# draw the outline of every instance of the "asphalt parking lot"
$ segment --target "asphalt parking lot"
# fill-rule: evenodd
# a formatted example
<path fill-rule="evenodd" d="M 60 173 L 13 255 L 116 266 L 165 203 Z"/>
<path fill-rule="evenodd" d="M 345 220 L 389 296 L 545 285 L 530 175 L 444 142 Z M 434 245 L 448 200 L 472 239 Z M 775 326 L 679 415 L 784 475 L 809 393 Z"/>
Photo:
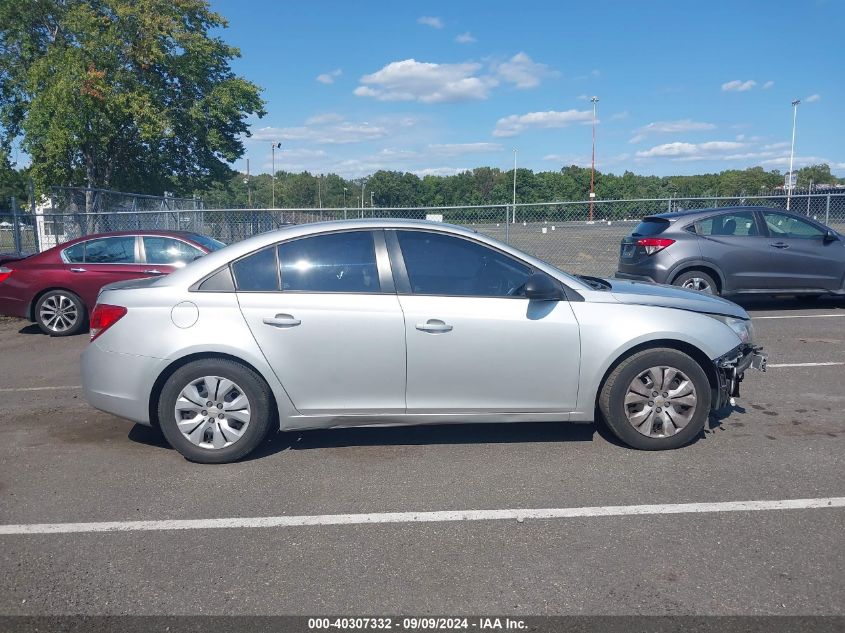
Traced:
<path fill-rule="evenodd" d="M 622 447 L 594 425 L 491 425 L 315 431 L 276 435 L 244 463 L 217 466 L 192 465 L 164 444 L 158 433 L 88 408 L 79 389 L 78 357 L 88 337 L 48 338 L 22 320 L 0 320 L 0 526 L 67 523 L 197 520 L 191 528 L 96 532 L 0 534 L 0 613 L 5 614 L 504 614 L 845 614 L 845 508 L 825 501 L 845 497 L 842 456 L 845 436 L 845 301 L 762 301 L 748 303 L 759 340 L 770 354 L 768 374 L 749 372 L 736 410 L 728 418 L 712 418 L 703 438 L 683 449 L 664 453 L 639 452 Z M 627 507 L 655 503 L 658 509 L 643 515 L 592 511 L 578 517 L 415 521 L 419 512 Z M 248 526 L 250 518 L 353 514 L 407 512 L 407 520 L 262 527 Z M 816 499 L 821 507 L 730 512 L 719 506 L 694 513 L 669 513 L 674 504 L 793 500 Z M 203 519 L 248 519 L 240 526 L 214 530 Z"/>

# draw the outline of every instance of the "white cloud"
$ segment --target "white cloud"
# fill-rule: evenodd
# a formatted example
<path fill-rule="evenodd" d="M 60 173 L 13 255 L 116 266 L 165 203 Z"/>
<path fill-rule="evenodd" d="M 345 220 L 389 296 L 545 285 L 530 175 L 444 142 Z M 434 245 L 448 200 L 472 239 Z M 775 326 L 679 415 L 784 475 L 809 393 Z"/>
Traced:
<path fill-rule="evenodd" d="M 486 99 L 489 95 L 490 89 L 498 83 L 493 77 L 475 75 L 482 65 L 473 62 L 448 64 L 427 63 L 409 59 L 390 63 L 374 73 L 361 77 L 361 84 L 353 93 L 358 96 L 372 97 L 382 101 L 417 101 L 425 103 L 439 103 Z"/>
<path fill-rule="evenodd" d="M 790 147 L 790 142 L 786 141 L 782 142 L 778 142 L 764 145 L 762 147 L 763 150 L 771 150 L 784 149 Z"/>
<path fill-rule="evenodd" d="M 629 141 L 629 143 L 637 143 L 643 141 L 651 134 L 676 133 L 711 130 L 717 128 L 713 123 L 694 121 L 690 119 L 682 119 L 674 121 L 658 121 L 650 123 L 634 130 L 635 135 Z"/>
<path fill-rule="evenodd" d="M 455 43 L 465 44 L 469 44 L 474 43 L 478 40 L 468 31 L 458 35 L 454 39 Z"/>
<path fill-rule="evenodd" d="M 627 111 L 623 111 L 615 113 L 610 116 L 610 121 L 623 120 L 628 119 L 631 114 Z"/>
<path fill-rule="evenodd" d="M 590 95 L 585 94 L 581 94 L 576 97 L 577 100 L 588 101 L 591 99 Z"/>
<path fill-rule="evenodd" d="M 821 95 L 816 93 L 809 96 L 803 100 L 807 103 L 811 103 L 819 101 L 821 99 Z"/>
<path fill-rule="evenodd" d="M 650 158 L 667 158 L 673 160 L 687 161 L 723 158 L 747 147 L 746 143 L 731 141 L 710 141 L 702 143 L 674 142 L 658 145 L 646 150 L 636 152 L 636 157 L 641 159 Z"/>
<path fill-rule="evenodd" d="M 762 89 L 767 90 L 774 86 L 775 82 L 772 80 L 768 80 L 770 81 L 766 81 L 762 86 Z"/>
<path fill-rule="evenodd" d="M 319 82 L 325 84 L 330 84 L 334 83 L 335 79 L 343 74 L 341 69 L 336 69 L 327 73 L 323 73 L 317 76 L 316 79 Z"/>
<path fill-rule="evenodd" d="M 521 115 L 512 115 L 498 119 L 492 135 L 498 137 L 510 137 L 518 134 L 527 128 L 562 128 L 574 123 L 588 123 L 592 121 L 592 110 L 586 110 L 582 111 L 572 109 L 565 111 L 532 112 Z"/>
<path fill-rule="evenodd" d="M 734 80 L 722 84 L 721 89 L 724 91 L 731 91 L 742 92 L 750 90 L 758 84 L 753 80 L 741 81 L 743 80 Z"/>
<path fill-rule="evenodd" d="M 547 65 L 535 62 L 524 52 L 519 52 L 507 61 L 494 66 L 495 73 L 503 80 L 512 84 L 521 89 L 533 88 L 539 85 L 542 79 L 560 75 L 555 71 L 550 69 Z"/>
<path fill-rule="evenodd" d="M 444 28 L 444 24 L 441 18 L 433 16 L 423 16 L 417 19 L 417 24 L 425 25 L 436 29 L 440 29 Z"/>
<path fill-rule="evenodd" d="M 407 127 L 414 124 L 408 121 L 385 121 L 375 124 L 366 121 L 356 122 L 350 121 L 341 115 L 332 113 L 312 117 L 306 120 L 304 125 L 292 127 L 263 127 L 254 131 L 250 140 L 255 141 L 306 141 L 319 144 L 336 145 L 348 144 L 376 140 L 386 137 L 397 128 Z"/>
<path fill-rule="evenodd" d="M 458 168 L 452 167 L 437 167 L 435 168 L 426 168 L 414 170 L 413 173 L 421 177 L 424 177 L 428 175 L 439 176 L 450 176 L 467 171 L 471 171 L 471 168 L 463 167 Z"/>
<path fill-rule="evenodd" d="M 497 152 L 504 150 L 500 143 L 482 142 L 476 142 L 474 143 L 433 144 L 428 145 L 428 150 L 432 153 L 442 155 L 459 155 L 476 153 Z"/>

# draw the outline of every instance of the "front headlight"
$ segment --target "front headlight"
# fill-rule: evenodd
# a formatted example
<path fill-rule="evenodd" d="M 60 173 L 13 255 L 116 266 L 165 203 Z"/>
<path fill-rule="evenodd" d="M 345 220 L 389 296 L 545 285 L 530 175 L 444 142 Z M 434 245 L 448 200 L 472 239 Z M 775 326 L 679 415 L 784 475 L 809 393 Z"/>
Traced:
<path fill-rule="evenodd" d="M 743 344 L 752 344 L 754 339 L 753 327 L 750 319 L 744 319 L 720 315 L 710 314 L 710 316 L 720 321 L 732 329 L 740 339 Z"/>

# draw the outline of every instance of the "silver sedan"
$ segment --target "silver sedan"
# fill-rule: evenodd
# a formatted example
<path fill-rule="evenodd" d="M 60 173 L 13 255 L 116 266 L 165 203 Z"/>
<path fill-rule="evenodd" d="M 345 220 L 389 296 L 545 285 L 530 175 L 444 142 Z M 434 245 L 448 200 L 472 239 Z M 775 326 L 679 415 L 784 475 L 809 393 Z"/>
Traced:
<path fill-rule="evenodd" d="M 598 415 L 621 441 L 640 450 L 680 448 L 700 435 L 710 411 L 731 403 L 747 368 L 765 369 L 765 357 L 755 345 L 748 313 L 731 302 L 680 288 L 569 275 L 545 262 L 471 230 L 440 223 L 399 220 L 358 220 L 293 226 L 254 237 L 207 255 L 167 277 L 123 282 L 104 287 L 90 319 L 92 340 L 81 359 L 85 397 L 94 407 L 145 425 L 158 426 L 174 448 L 192 461 L 217 463 L 238 460 L 254 449 L 272 428 L 283 430 L 378 425 L 537 421 L 590 423 Z"/>

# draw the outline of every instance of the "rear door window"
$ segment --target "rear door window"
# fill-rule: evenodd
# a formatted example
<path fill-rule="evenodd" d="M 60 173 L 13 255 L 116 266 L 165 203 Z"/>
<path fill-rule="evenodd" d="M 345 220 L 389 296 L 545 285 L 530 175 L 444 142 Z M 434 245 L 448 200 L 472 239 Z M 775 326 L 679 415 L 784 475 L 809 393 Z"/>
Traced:
<path fill-rule="evenodd" d="M 759 232 L 755 218 L 754 213 L 750 211 L 744 211 L 740 212 L 734 212 L 712 216 L 695 222 L 695 232 L 700 235 L 711 236 L 759 236 Z"/>
<path fill-rule="evenodd" d="M 136 262 L 135 257 L 135 252 L 136 240 L 135 236 L 122 236 L 118 237 L 112 237 L 95 239 L 85 242 L 85 254 L 84 259 L 85 263 L 98 264 L 132 264 Z"/>
<path fill-rule="evenodd" d="M 357 293 L 380 293 L 380 285 L 372 235 L 370 231 L 350 231 L 303 238 L 280 244 L 277 249 L 280 268 L 281 286 L 283 291 Z"/>
<path fill-rule="evenodd" d="M 246 291 L 257 292 L 278 290 L 278 268 L 276 256 L 276 248 L 268 247 L 247 256 L 233 263 L 232 270 L 234 274 L 237 291 Z"/>
<path fill-rule="evenodd" d="M 67 248 L 63 252 L 63 257 L 67 263 L 84 263 L 85 243 L 81 242 Z"/>

